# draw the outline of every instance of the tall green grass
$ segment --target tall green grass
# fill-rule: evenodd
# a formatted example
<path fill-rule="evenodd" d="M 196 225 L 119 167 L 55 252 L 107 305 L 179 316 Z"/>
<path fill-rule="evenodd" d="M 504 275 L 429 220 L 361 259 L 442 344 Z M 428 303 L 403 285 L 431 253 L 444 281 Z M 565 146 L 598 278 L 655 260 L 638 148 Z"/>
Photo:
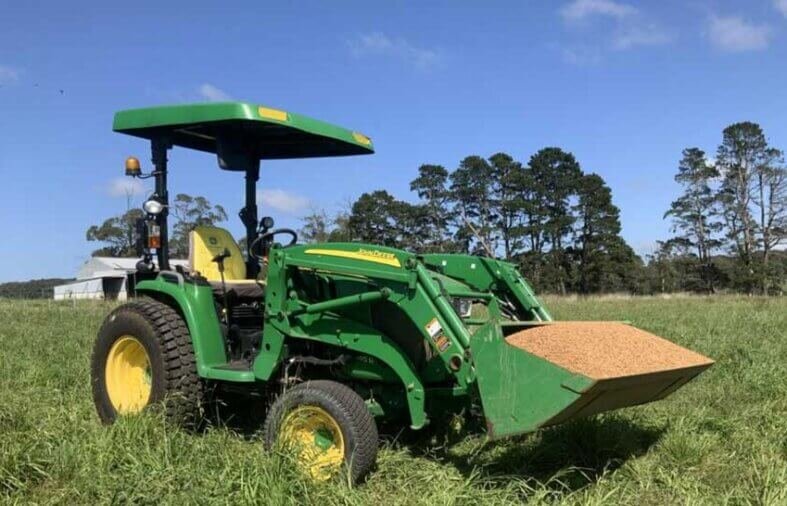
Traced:
<path fill-rule="evenodd" d="M 404 431 L 386 438 L 377 469 L 364 485 L 352 488 L 341 482 L 314 484 L 300 477 L 285 456 L 265 454 L 258 437 L 240 434 L 225 426 L 216 426 L 199 435 L 170 428 L 155 414 L 126 418 L 111 427 L 101 426 L 93 409 L 89 381 L 89 356 L 96 331 L 110 304 L 0 301 L 0 501 L 8 503 L 271 504 L 508 504 L 521 502 L 572 504 L 787 504 L 787 299 L 730 298 L 634 299 L 547 300 L 557 319 L 623 319 L 715 358 L 718 364 L 667 400 L 557 427 L 531 435 L 489 444 L 479 437 L 467 438 L 449 434 L 414 435 Z"/>

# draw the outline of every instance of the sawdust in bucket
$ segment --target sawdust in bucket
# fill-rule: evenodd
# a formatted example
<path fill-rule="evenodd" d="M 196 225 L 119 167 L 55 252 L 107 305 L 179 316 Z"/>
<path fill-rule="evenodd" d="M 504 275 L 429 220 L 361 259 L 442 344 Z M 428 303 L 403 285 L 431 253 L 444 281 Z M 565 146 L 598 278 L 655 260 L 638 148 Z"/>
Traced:
<path fill-rule="evenodd" d="M 626 324 L 615 322 L 556 322 L 527 328 L 507 337 L 506 341 L 511 345 L 543 358 L 570 371 L 592 378 L 599 379 L 646 374 L 702 366 L 708 366 L 714 362 L 705 356 L 682 347 L 655 335 Z"/>

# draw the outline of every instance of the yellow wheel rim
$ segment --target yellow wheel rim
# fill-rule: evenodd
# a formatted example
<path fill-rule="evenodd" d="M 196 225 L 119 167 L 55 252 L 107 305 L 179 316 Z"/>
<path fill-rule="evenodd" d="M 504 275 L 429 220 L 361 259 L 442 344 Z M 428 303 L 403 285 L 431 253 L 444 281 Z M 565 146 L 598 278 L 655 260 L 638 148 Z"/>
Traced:
<path fill-rule="evenodd" d="M 316 406 L 299 406 L 286 415 L 281 426 L 279 438 L 280 444 L 294 451 L 299 464 L 303 470 L 315 480 L 322 481 L 329 479 L 340 471 L 345 452 L 345 444 L 342 432 L 337 421 L 325 410 Z"/>
<path fill-rule="evenodd" d="M 149 356 L 141 342 L 133 336 L 125 335 L 117 339 L 109 350 L 105 370 L 106 389 L 110 400 L 116 411 L 121 414 L 138 413 L 148 404 L 151 390 L 151 368 Z"/>

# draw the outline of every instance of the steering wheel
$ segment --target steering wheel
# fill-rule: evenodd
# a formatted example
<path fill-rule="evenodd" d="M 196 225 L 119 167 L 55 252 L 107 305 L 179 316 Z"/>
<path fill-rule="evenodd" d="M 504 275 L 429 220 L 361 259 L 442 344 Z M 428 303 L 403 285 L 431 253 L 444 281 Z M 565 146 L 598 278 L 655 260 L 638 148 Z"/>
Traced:
<path fill-rule="evenodd" d="M 297 243 L 298 237 L 297 233 L 293 230 L 288 228 L 282 228 L 269 231 L 259 235 L 251 244 L 249 248 L 250 255 L 259 260 L 261 258 L 256 253 L 257 247 L 259 243 L 266 245 L 272 244 L 274 236 L 281 234 L 286 234 L 291 237 L 290 241 L 284 247 L 291 246 Z"/>

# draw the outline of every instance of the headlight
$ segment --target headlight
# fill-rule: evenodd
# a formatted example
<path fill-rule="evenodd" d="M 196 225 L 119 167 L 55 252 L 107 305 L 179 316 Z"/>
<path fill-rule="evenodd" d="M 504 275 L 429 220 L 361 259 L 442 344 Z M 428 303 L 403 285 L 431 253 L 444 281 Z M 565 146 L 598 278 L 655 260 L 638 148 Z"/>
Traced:
<path fill-rule="evenodd" d="M 164 205 L 156 199 L 152 198 L 152 199 L 146 201 L 143 205 L 143 210 L 147 213 L 153 215 L 157 215 L 161 213 L 164 209 Z"/>
<path fill-rule="evenodd" d="M 467 318 L 471 316 L 472 310 L 472 299 L 468 298 L 460 298 L 452 298 L 452 305 L 458 315 L 462 318 Z"/>

